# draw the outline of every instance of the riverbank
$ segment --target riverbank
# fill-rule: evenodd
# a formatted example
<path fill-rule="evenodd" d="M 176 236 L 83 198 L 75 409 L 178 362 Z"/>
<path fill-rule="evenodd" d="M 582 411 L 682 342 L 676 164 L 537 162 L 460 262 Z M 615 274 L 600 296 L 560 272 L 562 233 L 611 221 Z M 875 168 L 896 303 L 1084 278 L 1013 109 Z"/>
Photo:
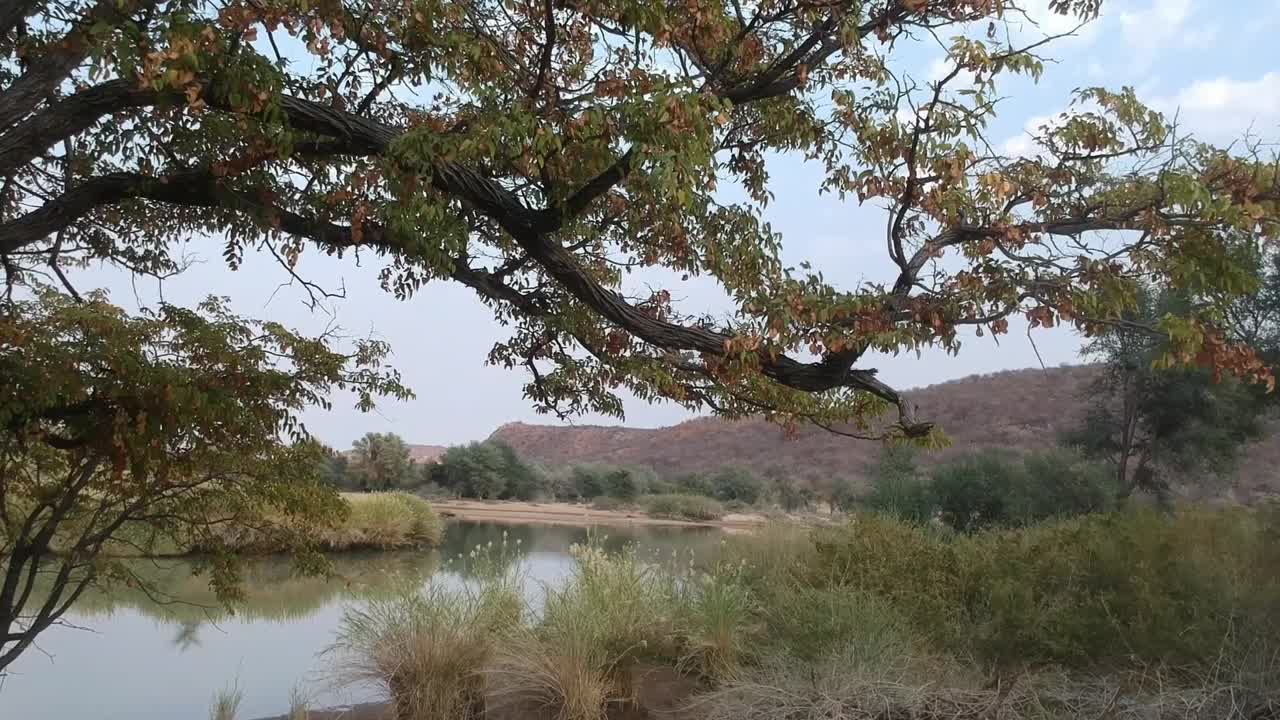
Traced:
<path fill-rule="evenodd" d="M 601 525 L 635 525 L 685 527 L 713 527 L 732 530 L 753 528 L 767 521 L 764 515 L 753 513 L 729 513 L 717 520 L 693 521 L 651 517 L 640 510 L 602 510 L 583 505 L 564 503 L 546 503 L 519 501 L 460 500 L 434 500 L 431 505 L 443 518 L 468 521 L 519 524 L 565 525 L 583 527 Z"/>

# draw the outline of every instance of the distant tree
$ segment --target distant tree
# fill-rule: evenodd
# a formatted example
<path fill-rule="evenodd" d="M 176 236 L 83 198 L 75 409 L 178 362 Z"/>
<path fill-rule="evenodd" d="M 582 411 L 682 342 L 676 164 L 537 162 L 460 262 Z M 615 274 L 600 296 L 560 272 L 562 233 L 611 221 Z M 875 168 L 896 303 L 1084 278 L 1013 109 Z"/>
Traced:
<path fill-rule="evenodd" d="M 694 472 L 681 475 L 675 479 L 675 484 L 681 494 L 685 494 L 700 495 L 710 497 L 715 496 L 715 489 L 710 477 L 703 473 L 698 473 Z"/>
<path fill-rule="evenodd" d="M 760 497 L 764 489 L 761 480 L 749 470 L 743 467 L 729 466 L 721 469 L 714 473 L 709 479 L 713 495 L 717 499 L 723 502 L 731 502 L 736 501 L 750 505 L 755 503 Z"/>
<path fill-rule="evenodd" d="M 359 488 L 365 491 L 384 491 L 411 484 L 415 478 L 408 447 L 400 436 L 392 433 L 368 433 L 353 444 L 348 466 L 348 472 Z"/>
<path fill-rule="evenodd" d="M 484 442 L 474 442 L 467 445 L 450 447 L 446 450 L 433 474 L 438 485 L 452 490 L 465 497 L 488 499 L 500 498 L 507 491 L 508 481 L 508 459 L 503 447 L 496 443 Z"/>
<path fill-rule="evenodd" d="M 349 460 L 347 456 L 328 448 L 324 448 L 325 454 L 320 463 L 320 477 L 325 484 L 338 489 L 352 489 L 351 480 L 348 476 L 348 470 Z"/>
<path fill-rule="evenodd" d="M 1118 496 L 1124 499 L 1138 489 L 1166 499 L 1172 479 L 1229 472 L 1245 443 L 1262 435 L 1265 413 L 1274 403 L 1275 394 L 1235 378 L 1216 374 L 1213 370 L 1168 366 L 1171 338 L 1142 328 L 1187 311 L 1196 301 L 1151 287 L 1140 292 L 1130 317 L 1088 343 L 1085 354 L 1102 360 L 1102 374 L 1085 389 L 1089 408 L 1077 427 L 1065 434 L 1064 441 L 1092 457 L 1105 459 L 1113 469 Z M 1280 276 L 1273 262 L 1269 272 L 1261 279 L 1259 292 L 1234 303 L 1223 326 L 1228 333 L 1221 342 L 1253 342 L 1274 360 L 1280 320 Z"/>
<path fill-rule="evenodd" d="M 635 499 L 640 493 L 639 487 L 635 477 L 631 471 L 625 468 L 615 468 L 607 470 L 604 474 L 603 481 L 605 495 L 622 500 L 630 501 Z"/>
<path fill-rule="evenodd" d="M 882 448 L 879 458 L 868 470 L 871 483 L 871 490 L 864 502 L 869 509 L 889 514 L 911 522 L 922 523 L 931 518 L 934 512 L 934 502 L 927 483 L 916 463 L 916 453 L 914 447 L 903 445 L 887 445 Z"/>
<path fill-rule="evenodd" d="M 764 477 L 765 484 L 782 509 L 788 512 L 794 512 L 808 509 L 812 507 L 814 500 L 814 491 L 806 484 L 802 484 L 782 467 L 772 466 L 765 470 Z"/>
<path fill-rule="evenodd" d="M 1013 489 L 1008 511 L 1010 520 L 1015 524 L 1027 524 L 1058 516 L 1072 516 L 1104 511 L 1112 507 L 1115 501 L 1115 479 L 1105 464 L 1087 459 L 1069 449 L 1056 448 L 1051 450 L 1029 453 L 1023 456 L 1023 473 L 1020 485 Z"/>
<path fill-rule="evenodd" d="M 605 476 L 606 472 L 602 467 L 590 465 L 575 465 L 571 471 L 572 488 L 576 496 L 587 501 L 606 494 L 607 485 Z"/>
<path fill-rule="evenodd" d="M 502 497 L 510 499 L 531 500 L 551 493 L 547 477 L 541 470 L 523 461 L 512 447 L 500 441 L 486 441 L 497 447 L 502 463 L 501 471 L 505 479 L 505 486 Z"/>
<path fill-rule="evenodd" d="M 832 477 L 829 483 L 829 502 L 831 509 L 846 512 L 851 512 L 857 508 L 864 495 L 859 486 L 853 479 L 845 476 Z"/>

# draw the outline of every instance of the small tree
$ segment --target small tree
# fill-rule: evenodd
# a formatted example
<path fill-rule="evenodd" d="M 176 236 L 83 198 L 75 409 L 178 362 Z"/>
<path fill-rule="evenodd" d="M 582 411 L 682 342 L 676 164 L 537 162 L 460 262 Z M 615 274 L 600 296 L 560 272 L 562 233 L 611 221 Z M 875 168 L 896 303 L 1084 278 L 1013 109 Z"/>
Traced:
<path fill-rule="evenodd" d="M 301 337 L 276 324 L 249 322 L 229 313 L 223 300 L 210 299 L 193 311 L 164 305 L 133 318 L 96 295 L 81 301 L 46 291 L 32 301 L 0 305 L 0 479 L 0 671 L 10 664 L 91 585 L 120 583 L 149 587 L 128 565 L 109 558 L 111 547 L 147 554 L 162 544 L 212 551 L 215 567 L 210 580 L 222 600 L 237 597 L 236 572 L 228 541 L 242 531 L 269 535 L 272 544 L 306 551 L 303 527 L 336 522 L 345 508 L 333 490 L 319 482 L 323 450 L 305 437 L 296 415 L 337 387 L 354 387 L 366 409 L 377 392 L 408 396 L 395 378 L 371 370 L 386 352 L 381 344 L 360 345 L 352 358 L 333 352 L 325 342 Z M 46 585 L 39 602 L 33 590 L 37 580 Z"/>
<path fill-rule="evenodd" d="M 415 480 L 414 471 L 407 446 L 401 437 L 393 433 L 368 433 L 353 444 L 348 471 L 355 480 L 358 487 L 365 491 L 384 491 L 411 484 Z"/>
<path fill-rule="evenodd" d="M 868 469 L 871 482 L 871 491 L 865 500 L 867 508 L 886 513 L 910 522 L 923 523 L 933 516 L 934 506 L 928 486 L 916 465 L 916 454 L 913 447 L 902 445 L 887 445 L 882 448 L 879 460 Z"/>
<path fill-rule="evenodd" d="M 1143 328 L 1186 312 L 1197 303 L 1185 296 L 1148 287 L 1139 293 L 1131 316 L 1088 344 L 1084 353 L 1102 360 L 1102 373 L 1086 388 L 1087 410 L 1079 425 L 1065 435 L 1064 440 L 1092 457 L 1106 459 L 1113 468 L 1118 496 L 1123 499 L 1139 489 L 1167 499 L 1172 478 L 1228 472 L 1244 444 L 1260 436 L 1264 427 L 1263 417 L 1275 395 L 1209 369 L 1168 367 L 1171 336 L 1154 334 Z M 1223 339 L 1258 342 L 1268 356 L 1276 353 L 1262 344 L 1275 342 L 1280 313 L 1280 279 L 1274 270 L 1259 283 L 1263 291 L 1235 303 L 1224 326 L 1232 334 Z"/>
<path fill-rule="evenodd" d="M 736 501 L 750 505 L 755 503 L 760 497 L 763 491 L 763 485 L 759 478 L 746 468 L 730 466 L 721 469 L 710 477 L 710 485 L 715 498 L 724 502 L 731 502 Z"/>

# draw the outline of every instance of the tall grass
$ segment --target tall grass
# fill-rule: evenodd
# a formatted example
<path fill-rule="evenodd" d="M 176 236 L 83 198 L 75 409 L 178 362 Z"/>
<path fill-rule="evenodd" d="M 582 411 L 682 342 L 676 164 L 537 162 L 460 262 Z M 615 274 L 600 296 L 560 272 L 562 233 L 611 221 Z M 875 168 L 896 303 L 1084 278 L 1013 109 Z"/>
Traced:
<path fill-rule="evenodd" d="M 573 547 L 574 567 L 570 580 L 561 588 L 547 588 L 542 615 L 537 625 L 513 637 L 504 648 L 493 675 L 503 694 L 515 701 L 532 702 L 552 711 L 560 720 L 599 720 L 610 705 L 630 703 L 635 697 L 631 684 L 632 670 L 640 661 L 674 662 L 679 653 L 676 634 L 677 612 L 674 578 L 656 564 L 643 561 L 633 547 L 614 556 L 593 545 Z"/>
<path fill-rule="evenodd" d="M 370 686 L 381 690 L 394 705 L 397 720 L 433 720 L 437 718 L 474 718 L 482 716 L 485 705 L 484 669 L 490 666 L 499 642 L 523 621 L 523 601 L 519 593 L 520 579 L 515 570 L 476 573 L 472 582 L 450 587 L 439 581 L 429 582 L 425 588 L 388 600 L 375 600 L 362 607 L 345 610 L 335 641 L 326 651 L 332 658 L 335 677 L 344 685 Z M 477 561 L 478 552 L 469 559 L 489 567 L 505 567 L 501 563 Z"/>
<path fill-rule="evenodd" d="M 759 604 L 755 592 L 747 585 L 745 565 L 721 561 L 708 573 L 690 579 L 684 597 L 681 628 L 685 645 L 679 664 L 681 668 L 715 680 L 722 680 L 733 676 L 756 652 L 762 628 L 759 622 Z"/>
<path fill-rule="evenodd" d="M 243 692 L 236 683 L 216 692 L 211 703 L 209 714 L 210 720 L 236 720 L 243 700 Z"/>
<path fill-rule="evenodd" d="M 443 521 L 426 500 L 411 494 L 402 492 L 343 494 L 351 509 L 343 523 L 336 528 L 320 530 L 317 540 L 325 549 L 338 551 L 358 549 L 387 549 L 419 545 L 437 546 L 443 538 L 445 529 Z"/>

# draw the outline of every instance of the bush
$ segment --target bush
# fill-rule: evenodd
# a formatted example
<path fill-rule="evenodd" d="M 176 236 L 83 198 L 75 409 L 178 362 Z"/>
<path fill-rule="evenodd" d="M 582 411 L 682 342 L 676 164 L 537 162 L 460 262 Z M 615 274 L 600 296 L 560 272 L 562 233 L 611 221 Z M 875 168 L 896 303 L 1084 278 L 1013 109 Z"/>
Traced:
<path fill-rule="evenodd" d="M 492 673 L 500 692 L 553 711 L 555 716 L 567 720 L 603 720 L 608 705 L 633 698 L 630 669 L 642 658 L 673 661 L 677 658 L 674 620 L 676 613 L 674 578 L 639 559 L 634 549 L 612 556 L 595 546 L 576 546 L 571 550 L 575 561 L 572 577 L 564 588 L 547 590 L 542 621 L 529 631 L 517 632 L 504 649 Z"/>
<path fill-rule="evenodd" d="M 931 491 L 943 522 L 959 532 L 971 532 L 987 527 L 1011 525 L 1013 521 L 1012 496 L 1024 480 L 1022 467 L 1017 463 L 1015 456 L 995 450 L 983 450 L 962 457 L 935 469 L 933 473 Z"/>
<path fill-rule="evenodd" d="M 694 521 L 712 521 L 720 519 L 724 514 L 724 507 L 714 499 L 692 495 L 674 494 L 676 495 L 653 495 L 642 498 L 642 506 L 648 514 L 655 517 Z"/>
<path fill-rule="evenodd" d="M 1107 510 L 1113 505 L 1115 484 L 1108 469 L 1101 464 L 1088 461 L 1071 451 L 1058 449 L 1045 452 L 1030 453 L 1020 457 L 995 450 L 982 450 L 936 468 L 929 492 L 945 523 L 960 532 L 971 532 L 982 528 L 1024 526 L 1054 517 L 1066 517 Z M 912 487 L 902 491 L 908 507 L 923 503 L 923 489 Z"/>
<path fill-rule="evenodd" d="M 988 531 L 954 537 L 880 517 L 859 517 L 843 528 L 821 532 L 810 582 L 815 587 L 854 587 L 881 598 L 907 613 L 917 633 L 939 647 L 1004 666 L 1050 663 L 1082 668 L 1153 665 L 1206 668 L 1223 654 L 1241 654 L 1239 643 L 1266 641 L 1272 649 L 1280 646 L 1280 549 L 1267 541 L 1270 519 L 1243 511 L 1189 511 L 1169 520 L 1150 510 L 1080 517 L 1023 529 Z"/>

